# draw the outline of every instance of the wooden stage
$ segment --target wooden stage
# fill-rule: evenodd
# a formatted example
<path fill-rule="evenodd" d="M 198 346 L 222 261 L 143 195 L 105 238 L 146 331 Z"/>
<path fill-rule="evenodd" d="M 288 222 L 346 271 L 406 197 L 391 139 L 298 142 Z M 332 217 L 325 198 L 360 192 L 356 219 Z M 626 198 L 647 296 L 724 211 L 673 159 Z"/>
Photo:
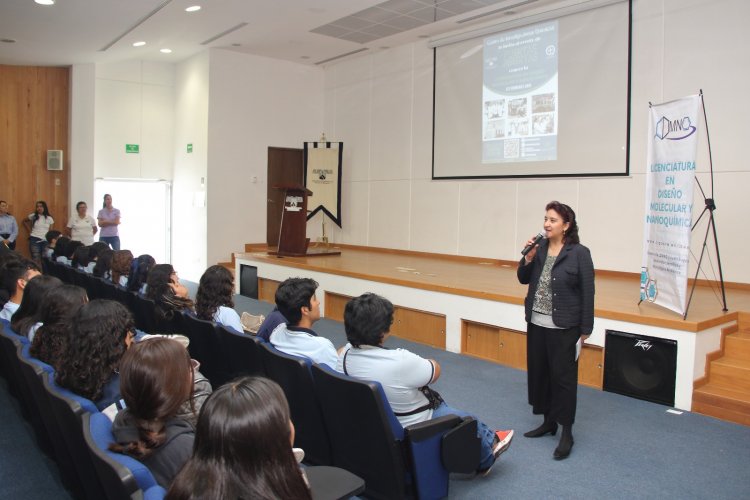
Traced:
<path fill-rule="evenodd" d="M 268 255 L 262 247 L 256 251 L 235 254 L 235 258 L 360 279 L 495 301 L 523 305 L 527 287 L 519 283 L 516 277 L 516 263 L 487 259 L 448 256 L 340 245 L 340 256 L 280 257 Z M 746 285 L 726 289 L 728 312 L 722 312 L 721 293 L 718 286 L 700 285 L 696 287 L 686 321 L 677 313 L 646 302 L 639 304 L 639 275 L 597 270 L 596 277 L 595 316 L 628 322 L 696 332 L 735 320 L 738 311 L 750 312 L 750 287 Z"/>
<path fill-rule="evenodd" d="M 246 253 L 235 254 L 235 274 L 241 276 L 243 266 L 255 267 L 258 278 L 260 299 L 272 301 L 276 285 L 288 277 L 311 277 L 320 283 L 318 295 L 325 318 L 342 320 L 344 304 L 349 298 L 367 292 L 379 293 L 396 305 L 392 334 L 454 352 L 466 354 L 525 369 L 525 324 L 523 306 L 527 286 L 517 283 L 515 262 L 339 245 L 340 256 L 279 257 L 268 255 L 266 246 L 249 245 Z M 736 325 L 739 312 L 750 312 L 750 286 L 741 284 L 726 287 L 728 312 L 722 312 L 720 289 L 702 284 L 696 287 L 686 321 L 678 314 L 649 303 L 638 304 L 640 288 L 639 275 L 597 270 L 596 275 L 594 334 L 587 340 L 579 368 L 579 380 L 584 384 L 602 388 L 607 331 L 618 331 L 676 342 L 675 407 L 691 410 L 693 382 L 706 374 L 706 356 L 720 349 L 723 329 Z"/>

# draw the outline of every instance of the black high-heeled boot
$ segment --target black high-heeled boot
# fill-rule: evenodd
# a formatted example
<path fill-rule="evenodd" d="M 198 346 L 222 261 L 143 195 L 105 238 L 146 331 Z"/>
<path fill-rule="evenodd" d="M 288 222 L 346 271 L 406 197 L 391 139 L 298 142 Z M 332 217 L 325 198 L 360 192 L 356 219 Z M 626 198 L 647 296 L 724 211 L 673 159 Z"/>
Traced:
<path fill-rule="evenodd" d="M 566 458 L 569 456 L 574 443 L 574 440 L 572 434 L 572 424 L 567 426 L 563 426 L 560 441 L 558 445 L 553 454 L 553 457 L 557 460 L 561 460 Z"/>
<path fill-rule="evenodd" d="M 554 436 L 556 434 L 558 425 L 555 421 L 549 419 L 545 416 L 544 422 L 538 427 L 528 432 L 524 433 L 524 437 L 535 438 L 543 436 L 549 433 Z"/>

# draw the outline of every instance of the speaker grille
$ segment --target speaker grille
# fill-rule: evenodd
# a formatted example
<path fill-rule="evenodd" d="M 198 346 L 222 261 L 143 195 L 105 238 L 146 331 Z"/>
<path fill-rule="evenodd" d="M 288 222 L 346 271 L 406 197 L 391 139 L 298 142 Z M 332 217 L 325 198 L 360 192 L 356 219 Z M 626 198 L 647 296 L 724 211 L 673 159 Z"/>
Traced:
<path fill-rule="evenodd" d="M 47 169 L 53 171 L 63 171 L 63 150 L 47 150 Z"/>
<path fill-rule="evenodd" d="M 663 339 L 610 330 L 606 330 L 605 343 L 605 368 L 603 389 L 609 391 L 670 406 L 674 406 L 677 342 L 673 340 Z"/>

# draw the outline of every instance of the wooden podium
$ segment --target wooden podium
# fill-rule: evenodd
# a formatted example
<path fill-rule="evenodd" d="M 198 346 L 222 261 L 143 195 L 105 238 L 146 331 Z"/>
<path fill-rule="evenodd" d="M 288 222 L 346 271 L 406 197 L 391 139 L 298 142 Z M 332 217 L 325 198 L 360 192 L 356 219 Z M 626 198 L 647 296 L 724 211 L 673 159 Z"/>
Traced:
<path fill-rule="evenodd" d="M 275 185 L 274 188 L 284 192 L 284 201 L 282 211 L 278 245 L 277 250 L 268 252 L 270 255 L 301 257 L 323 255 L 340 255 L 341 251 L 333 251 L 325 249 L 308 249 L 309 240 L 306 236 L 307 208 L 307 201 L 312 192 L 304 186 L 298 185 Z"/>

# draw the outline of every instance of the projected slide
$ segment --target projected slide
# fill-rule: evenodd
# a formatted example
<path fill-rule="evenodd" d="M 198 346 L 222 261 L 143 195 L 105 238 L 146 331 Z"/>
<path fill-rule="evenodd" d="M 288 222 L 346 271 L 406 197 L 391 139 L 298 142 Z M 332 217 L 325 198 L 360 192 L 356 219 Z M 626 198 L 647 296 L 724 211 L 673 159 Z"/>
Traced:
<path fill-rule="evenodd" d="M 482 131 L 482 164 L 494 163 L 557 160 L 558 100 L 558 21 L 551 21 L 491 36 L 484 39 L 483 54 Z"/>

